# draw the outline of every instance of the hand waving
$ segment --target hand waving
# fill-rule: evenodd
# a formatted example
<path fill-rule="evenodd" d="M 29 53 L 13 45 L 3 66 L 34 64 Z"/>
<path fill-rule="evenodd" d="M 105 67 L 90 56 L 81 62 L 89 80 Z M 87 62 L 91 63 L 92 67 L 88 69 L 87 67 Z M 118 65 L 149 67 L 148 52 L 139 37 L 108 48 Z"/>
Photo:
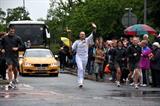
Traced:
<path fill-rule="evenodd" d="M 95 30 L 96 32 L 97 27 L 95 23 L 92 22 L 91 24 L 94 32 Z"/>

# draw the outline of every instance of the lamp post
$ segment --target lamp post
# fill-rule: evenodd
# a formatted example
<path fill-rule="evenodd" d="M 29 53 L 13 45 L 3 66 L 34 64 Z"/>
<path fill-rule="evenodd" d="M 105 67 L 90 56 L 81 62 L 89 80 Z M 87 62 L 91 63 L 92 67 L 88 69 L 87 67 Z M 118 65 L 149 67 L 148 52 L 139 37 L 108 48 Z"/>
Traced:
<path fill-rule="evenodd" d="M 69 53 L 72 54 L 71 44 L 72 46 L 71 42 L 71 38 L 72 40 L 71 35 L 72 30 L 68 29 L 68 27 L 66 27 L 66 31 L 68 35 L 69 43 Z"/>
<path fill-rule="evenodd" d="M 144 24 L 146 24 L 147 18 L 147 0 L 144 0 Z"/>
<path fill-rule="evenodd" d="M 23 20 L 25 16 L 25 0 L 23 0 Z"/>
<path fill-rule="evenodd" d="M 131 21 L 131 14 L 132 8 L 125 8 L 126 11 L 128 11 L 128 27 L 132 24 L 130 23 Z"/>
<path fill-rule="evenodd" d="M 68 37 L 71 41 L 71 31 L 72 30 L 68 29 L 68 27 L 66 27 L 66 31 L 68 35 Z M 69 40 L 69 45 L 71 49 L 71 42 Z"/>

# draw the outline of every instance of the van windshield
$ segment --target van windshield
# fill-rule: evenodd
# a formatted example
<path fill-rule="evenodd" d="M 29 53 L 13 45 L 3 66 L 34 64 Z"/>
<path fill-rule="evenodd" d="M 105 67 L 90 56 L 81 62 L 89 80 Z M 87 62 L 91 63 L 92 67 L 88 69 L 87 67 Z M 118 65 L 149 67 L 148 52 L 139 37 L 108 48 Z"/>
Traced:
<path fill-rule="evenodd" d="M 23 24 L 18 24 L 14 25 L 14 26 L 16 30 L 16 34 L 21 37 L 23 42 L 27 42 L 29 39 L 31 43 L 31 45 L 37 46 L 35 45 L 43 45 L 45 40 L 45 34 L 44 36 L 45 32 L 44 25 L 39 25 L 35 24 L 37 25 Z"/>

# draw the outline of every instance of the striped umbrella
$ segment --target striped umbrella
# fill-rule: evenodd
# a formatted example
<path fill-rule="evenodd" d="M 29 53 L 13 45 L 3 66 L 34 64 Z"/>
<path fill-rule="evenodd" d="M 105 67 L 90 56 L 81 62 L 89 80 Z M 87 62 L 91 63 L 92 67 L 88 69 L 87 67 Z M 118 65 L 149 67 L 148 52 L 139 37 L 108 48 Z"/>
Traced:
<path fill-rule="evenodd" d="M 156 31 L 151 27 L 145 24 L 137 24 L 130 26 L 124 30 L 124 34 L 127 35 L 132 35 L 133 36 L 138 35 L 142 35 L 147 34 L 156 35 Z"/>

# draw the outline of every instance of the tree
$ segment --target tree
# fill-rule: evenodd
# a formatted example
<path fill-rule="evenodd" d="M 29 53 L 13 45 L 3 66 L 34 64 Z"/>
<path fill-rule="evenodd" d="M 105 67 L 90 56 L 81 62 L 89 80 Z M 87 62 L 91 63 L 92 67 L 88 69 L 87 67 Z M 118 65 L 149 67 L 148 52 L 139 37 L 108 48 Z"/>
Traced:
<path fill-rule="evenodd" d="M 36 20 L 38 21 L 45 21 L 45 19 L 41 17 Z"/>
<path fill-rule="evenodd" d="M 50 9 L 48 11 L 47 19 L 47 23 L 50 29 L 51 33 L 54 39 L 55 38 L 60 38 L 57 36 L 61 35 L 65 36 L 66 35 L 67 37 L 67 34 L 65 30 L 68 25 L 67 24 L 69 20 L 68 20 L 70 13 L 72 9 L 73 8 L 78 4 L 82 3 L 83 0 L 68 0 L 64 1 L 62 0 L 58 0 L 58 2 L 55 0 L 50 0 L 51 4 L 50 2 Z"/>
<path fill-rule="evenodd" d="M 160 11 L 159 6 L 160 5 L 160 1 L 158 0 L 148 0 L 147 5 L 148 3 L 147 10 L 147 23 L 151 25 L 153 27 L 159 31 L 160 31 L 160 13 L 159 15 Z"/>
<path fill-rule="evenodd" d="M 141 0 L 86 0 L 82 2 L 82 0 L 68 0 L 65 2 L 62 0 L 60 0 L 59 4 L 58 4 L 57 8 L 52 8 L 52 6 L 51 6 L 49 14 L 52 17 L 50 21 L 52 21 L 53 25 L 51 27 L 55 26 L 54 27 L 54 31 L 55 33 L 60 35 L 60 31 L 63 32 L 66 26 L 70 28 L 72 31 L 74 37 L 78 37 L 77 36 L 81 30 L 86 31 L 84 32 L 88 33 L 92 30 L 88 28 L 91 22 L 95 22 L 96 23 L 98 27 L 98 31 L 99 35 L 104 36 L 102 37 L 112 36 L 116 35 L 115 36 L 119 37 L 124 34 L 123 33 L 124 28 L 121 23 L 121 19 L 123 15 L 126 11 L 125 10 L 126 7 L 129 7 L 133 9 L 133 11 L 132 12 L 137 15 L 138 21 L 138 23 L 143 23 L 143 1 Z M 60 29 L 61 27 L 61 31 Z"/>
<path fill-rule="evenodd" d="M 88 26 L 90 23 L 91 22 L 95 22 L 99 27 L 98 26 L 98 31 L 100 34 L 100 35 L 105 37 L 110 35 L 113 36 L 119 36 L 119 37 L 124 34 L 123 33 L 124 28 L 121 23 L 121 19 L 124 13 L 125 13 L 125 9 L 126 7 L 130 7 L 133 8 L 133 12 L 138 16 L 139 23 L 141 23 L 143 18 L 143 12 L 141 12 L 143 6 L 143 2 L 138 0 L 126 0 L 128 1 L 122 0 L 86 0 L 86 2 L 81 4 L 80 5 L 75 7 L 70 14 L 71 17 L 69 18 L 70 20 L 68 21 L 72 28 L 73 28 L 76 30 L 81 30 L 82 26 L 84 26 L 83 29 L 84 30 L 87 32 L 89 32 Z"/>
<path fill-rule="evenodd" d="M 3 8 L 0 8 L 0 32 L 3 31 L 5 31 L 5 24 L 4 26 L 5 17 L 6 13 L 1 9 Z"/>
<path fill-rule="evenodd" d="M 6 23 L 10 22 L 11 21 L 25 20 L 31 20 L 31 18 L 29 16 L 29 12 L 23 9 L 25 8 L 21 7 L 16 7 L 18 8 L 11 9 L 7 9 L 7 14 Z"/>
<path fill-rule="evenodd" d="M 3 23 L 4 22 L 6 13 L 1 9 L 3 8 L 0 8 L 0 23 Z"/>

